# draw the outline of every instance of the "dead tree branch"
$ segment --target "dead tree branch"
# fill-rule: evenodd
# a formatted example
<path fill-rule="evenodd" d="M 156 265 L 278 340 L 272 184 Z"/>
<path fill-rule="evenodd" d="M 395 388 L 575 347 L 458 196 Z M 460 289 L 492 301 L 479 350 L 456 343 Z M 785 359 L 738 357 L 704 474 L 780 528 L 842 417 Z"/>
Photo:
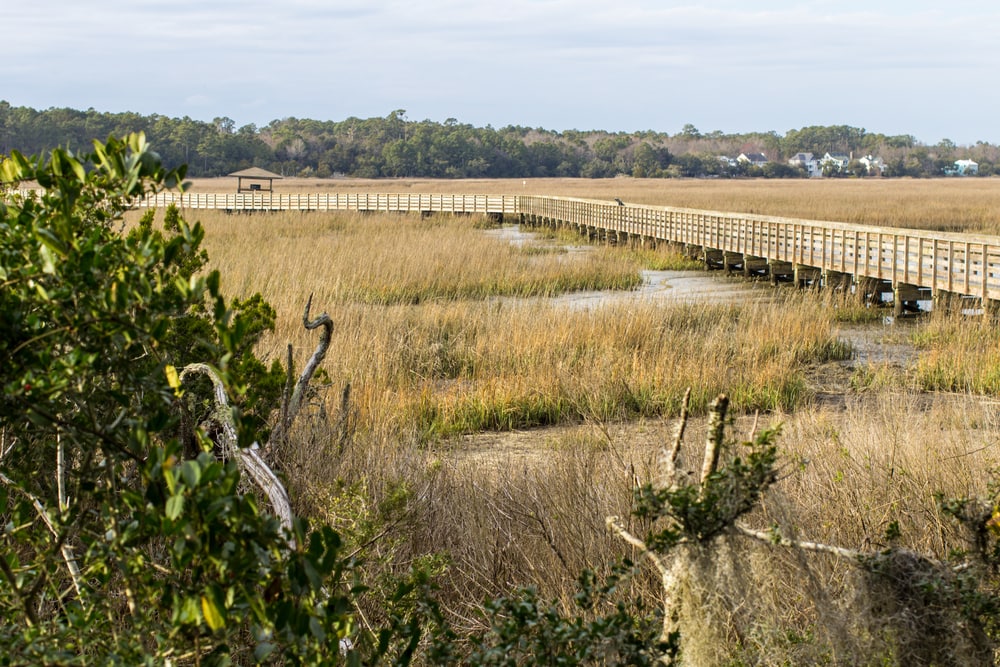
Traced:
<path fill-rule="evenodd" d="M 292 385 L 293 372 L 290 347 L 288 358 L 288 380 L 281 410 L 281 420 L 272 433 L 271 441 L 278 442 L 285 439 L 299 412 L 306 397 L 309 385 L 320 364 L 324 359 L 331 343 L 333 328 L 333 323 L 328 314 L 324 312 L 314 320 L 309 319 L 311 307 L 312 295 L 309 296 L 303 315 L 303 326 L 309 331 L 322 327 L 320 338 L 316 348 L 296 382 Z"/>
<path fill-rule="evenodd" d="M 778 546 L 796 548 L 808 551 L 831 554 L 839 557 L 856 561 L 867 555 L 863 552 L 852 549 L 808 541 L 790 539 L 781 535 L 776 530 L 770 531 L 761 531 L 736 523 L 733 528 L 740 534 L 762 542 Z"/>
<path fill-rule="evenodd" d="M 221 428 L 216 443 L 220 448 L 224 460 L 231 458 L 235 459 L 243 472 L 248 475 L 267 496 L 283 527 L 290 531 L 292 527 L 292 512 L 289 498 L 284 486 L 271 469 L 259 455 L 259 447 L 257 443 L 248 448 L 239 448 L 237 434 L 232 412 L 226 394 L 224 385 L 216 370 L 206 364 L 189 364 L 181 371 L 180 378 L 182 382 L 191 375 L 200 373 L 207 376 L 213 384 L 215 408 L 211 419 Z"/>
<path fill-rule="evenodd" d="M 248 448 L 239 448 L 237 431 L 224 384 L 216 370 L 205 364 L 196 363 L 186 366 L 180 374 L 181 381 L 194 374 L 203 374 L 212 381 L 215 407 L 211 419 L 219 428 L 216 445 L 220 448 L 222 459 L 234 458 L 240 467 L 266 495 L 283 527 L 291 531 L 293 514 L 289 497 L 284 485 L 261 455 L 261 447 L 255 442 Z M 298 415 L 312 379 L 329 348 L 334 324 L 326 312 L 313 320 L 309 319 L 312 297 L 310 296 L 303 315 L 303 324 L 307 330 L 323 328 L 317 347 L 297 381 L 293 385 L 292 350 L 290 345 L 288 352 L 288 377 L 281 408 L 279 423 L 273 431 L 264 451 L 270 450 L 270 443 L 286 438 Z"/>
<path fill-rule="evenodd" d="M 0 482 L 24 495 L 31 503 L 39 517 L 59 544 L 60 552 L 69 573 L 78 599 L 83 600 L 81 596 L 81 573 L 72 546 L 65 542 L 65 536 L 60 534 L 45 506 L 40 499 L 26 490 L 0 471 Z"/>
<path fill-rule="evenodd" d="M 668 486 L 675 484 L 676 470 L 676 465 L 682 444 L 685 430 L 689 415 L 689 410 L 691 391 L 689 386 L 685 392 L 682 402 L 680 415 L 676 429 L 674 438 L 669 452 L 664 452 L 665 456 L 664 463 L 664 472 L 665 478 L 664 483 Z"/>

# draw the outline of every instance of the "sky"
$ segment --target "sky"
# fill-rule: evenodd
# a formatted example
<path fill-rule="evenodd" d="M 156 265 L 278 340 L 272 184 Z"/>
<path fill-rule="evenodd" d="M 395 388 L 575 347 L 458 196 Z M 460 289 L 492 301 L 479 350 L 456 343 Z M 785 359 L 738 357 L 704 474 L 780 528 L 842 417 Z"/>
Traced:
<path fill-rule="evenodd" d="M 0 100 L 37 109 L 61 107 L 209 120 L 227 116 L 239 127 L 292 117 L 322 120 L 381 117 L 402 109 L 409 120 L 456 121 L 480 127 L 514 125 L 555 130 L 655 131 L 676 134 L 688 123 L 704 133 L 785 132 L 813 125 L 848 125 L 887 135 L 910 134 L 923 143 L 1000 144 L 1000 3 L 990 0 L 387 0 L 6 0 L 0 11 L 0 32 L 5 54 L 0 60 Z"/>

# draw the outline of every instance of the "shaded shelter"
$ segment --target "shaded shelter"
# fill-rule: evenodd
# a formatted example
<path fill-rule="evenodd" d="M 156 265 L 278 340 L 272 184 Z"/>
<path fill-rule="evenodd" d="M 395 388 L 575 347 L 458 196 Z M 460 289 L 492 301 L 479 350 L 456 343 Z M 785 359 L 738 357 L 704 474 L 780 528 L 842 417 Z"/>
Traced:
<path fill-rule="evenodd" d="M 237 193 L 267 191 L 269 192 L 273 190 L 273 180 L 283 178 L 282 176 L 258 167 L 253 167 L 228 174 L 231 177 L 237 177 L 238 181 Z M 244 181 L 248 184 L 244 187 Z M 263 186 L 266 181 L 266 187 Z"/>

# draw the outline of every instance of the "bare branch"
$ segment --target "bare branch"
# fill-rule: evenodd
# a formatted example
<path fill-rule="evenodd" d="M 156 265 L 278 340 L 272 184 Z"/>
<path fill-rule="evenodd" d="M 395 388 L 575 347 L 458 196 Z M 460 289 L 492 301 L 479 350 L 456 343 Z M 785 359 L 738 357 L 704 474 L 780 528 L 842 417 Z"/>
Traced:
<path fill-rule="evenodd" d="M 339 413 L 334 429 L 336 435 L 337 447 L 337 452 L 342 454 L 349 440 L 350 434 L 349 424 L 350 420 L 350 401 L 351 385 L 348 381 L 345 385 L 342 391 Z"/>
<path fill-rule="evenodd" d="M 689 416 L 689 406 L 690 402 L 691 388 L 688 386 L 682 399 L 681 412 L 674 436 L 670 451 L 664 452 L 666 456 L 664 461 L 665 471 L 665 483 L 669 485 L 673 485 L 675 480 L 676 472 L 676 464 L 683 441 L 684 434 Z"/>
<path fill-rule="evenodd" d="M 282 396 L 282 398 L 279 427 L 282 434 L 287 433 L 290 427 L 288 411 L 293 388 L 295 383 L 294 379 L 293 358 L 293 347 L 290 342 L 287 347 L 286 364 L 286 381 Z"/>
<path fill-rule="evenodd" d="M 216 407 L 213 416 L 214 421 L 220 426 L 222 434 L 217 444 L 221 447 L 224 457 L 233 457 L 244 472 L 264 491 L 283 527 L 291 532 L 292 526 L 292 512 L 289 497 L 282 483 L 259 455 L 256 442 L 251 448 L 238 448 L 237 433 L 223 383 L 217 372 L 208 365 L 199 363 L 186 366 L 179 375 L 182 382 L 191 374 L 200 373 L 208 376 L 213 383 Z"/>
<path fill-rule="evenodd" d="M 237 434 L 225 387 L 218 373 L 209 365 L 202 363 L 193 363 L 184 367 L 179 375 L 181 383 L 191 374 L 199 373 L 207 376 L 213 385 L 215 408 L 212 417 L 222 429 L 222 436 L 217 444 L 222 448 L 223 458 L 237 457 L 239 451 Z"/>
<path fill-rule="evenodd" d="M 635 536 L 624 527 L 619 517 L 615 516 L 608 516 L 606 519 L 606 524 L 610 530 L 616 534 L 624 541 L 639 550 L 641 554 L 645 556 L 652 561 L 664 580 L 671 575 L 670 570 L 662 560 L 659 555 L 649 549 L 647 545 L 639 538 Z"/>
<path fill-rule="evenodd" d="M 316 349 L 303 370 L 290 395 L 282 408 L 282 421 L 272 434 L 271 441 L 277 441 L 283 439 L 287 434 L 295 420 L 304 400 L 310 381 L 326 355 L 332 338 L 333 322 L 327 313 L 323 313 L 315 319 L 310 321 L 309 316 L 311 307 L 312 295 L 309 296 L 303 316 L 303 324 L 307 331 L 323 327 L 320 338 Z"/>
<path fill-rule="evenodd" d="M 680 553 L 673 553 L 669 566 L 660 555 L 650 550 L 646 544 L 627 530 L 622 524 L 619 517 L 610 516 L 606 518 L 606 525 L 623 540 L 637 549 L 653 563 L 660 575 L 663 594 L 663 622 L 661 634 L 661 641 L 667 642 L 676 627 L 675 613 L 677 604 L 677 589 L 687 565 L 686 559 L 682 557 Z"/>
<path fill-rule="evenodd" d="M 57 489 L 58 505 L 60 512 L 68 510 L 68 504 L 65 491 L 64 478 L 65 471 L 64 470 L 65 463 L 64 458 L 64 450 L 61 438 L 61 434 L 57 431 L 56 435 L 57 447 Z"/>
<path fill-rule="evenodd" d="M 81 589 L 81 575 L 72 546 L 64 542 L 64 537 L 60 535 L 49 514 L 41 500 L 16 483 L 0 471 L 0 482 L 18 491 L 30 500 L 36 512 L 56 539 L 60 544 L 60 551 L 71 577 L 75 591 L 82 604 Z"/>
<path fill-rule="evenodd" d="M 289 418 L 293 421 L 304 398 L 306 389 L 314 374 L 325 357 L 332 339 L 333 323 L 329 315 L 325 312 L 310 322 L 309 317 L 312 295 L 310 295 L 303 315 L 303 326 L 308 330 L 313 330 L 323 326 L 323 331 L 316 349 L 303 370 L 299 378 L 292 395 Z"/>
<path fill-rule="evenodd" d="M 797 548 L 809 551 L 831 554 L 845 559 L 857 560 L 864 556 L 864 552 L 851 549 L 814 542 L 790 539 L 782 536 L 776 531 L 760 531 L 737 523 L 733 526 L 740 534 L 773 545 Z"/>
<path fill-rule="evenodd" d="M 271 504 L 283 527 L 291 531 L 293 516 L 289 497 L 284 486 L 260 455 L 258 446 L 255 442 L 252 447 L 239 450 L 238 462 L 267 495 Z M 294 545 L 294 539 L 290 542 Z"/>
<path fill-rule="evenodd" d="M 724 439 L 725 419 L 729 400 L 725 394 L 720 394 L 712 405 L 709 420 L 701 478 L 702 493 L 710 476 L 716 472 L 721 448 Z"/>

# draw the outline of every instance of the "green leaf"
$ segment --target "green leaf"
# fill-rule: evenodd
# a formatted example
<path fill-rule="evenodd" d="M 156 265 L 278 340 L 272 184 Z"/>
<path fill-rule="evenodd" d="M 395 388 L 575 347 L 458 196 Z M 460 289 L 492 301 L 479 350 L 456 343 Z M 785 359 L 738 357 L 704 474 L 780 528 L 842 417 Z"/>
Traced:
<path fill-rule="evenodd" d="M 43 245 L 39 248 L 42 259 L 42 269 L 44 273 L 51 275 L 55 274 L 55 263 L 51 251 L 47 245 Z"/>
<path fill-rule="evenodd" d="M 264 641 L 258 644 L 254 650 L 254 658 L 259 662 L 263 662 L 275 651 L 275 646 L 273 643 Z"/>
<path fill-rule="evenodd" d="M 175 520 L 182 515 L 184 507 L 184 495 L 173 495 L 167 500 L 165 509 L 167 518 L 171 520 Z"/>
<path fill-rule="evenodd" d="M 309 629 L 312 635 L 321 642 L 326 640 L 326 632 L 318 620 L 314 615 L 309 618 Z"/>
<path fill-rule="evenodd" d="M 182 464 L 181 471 L 181 475 L 185 483 L 189 488 L 193 488 L 197 486 L 201 478 L 202 469 L 199 463 L 193 460 L 187 460 Z"/>

